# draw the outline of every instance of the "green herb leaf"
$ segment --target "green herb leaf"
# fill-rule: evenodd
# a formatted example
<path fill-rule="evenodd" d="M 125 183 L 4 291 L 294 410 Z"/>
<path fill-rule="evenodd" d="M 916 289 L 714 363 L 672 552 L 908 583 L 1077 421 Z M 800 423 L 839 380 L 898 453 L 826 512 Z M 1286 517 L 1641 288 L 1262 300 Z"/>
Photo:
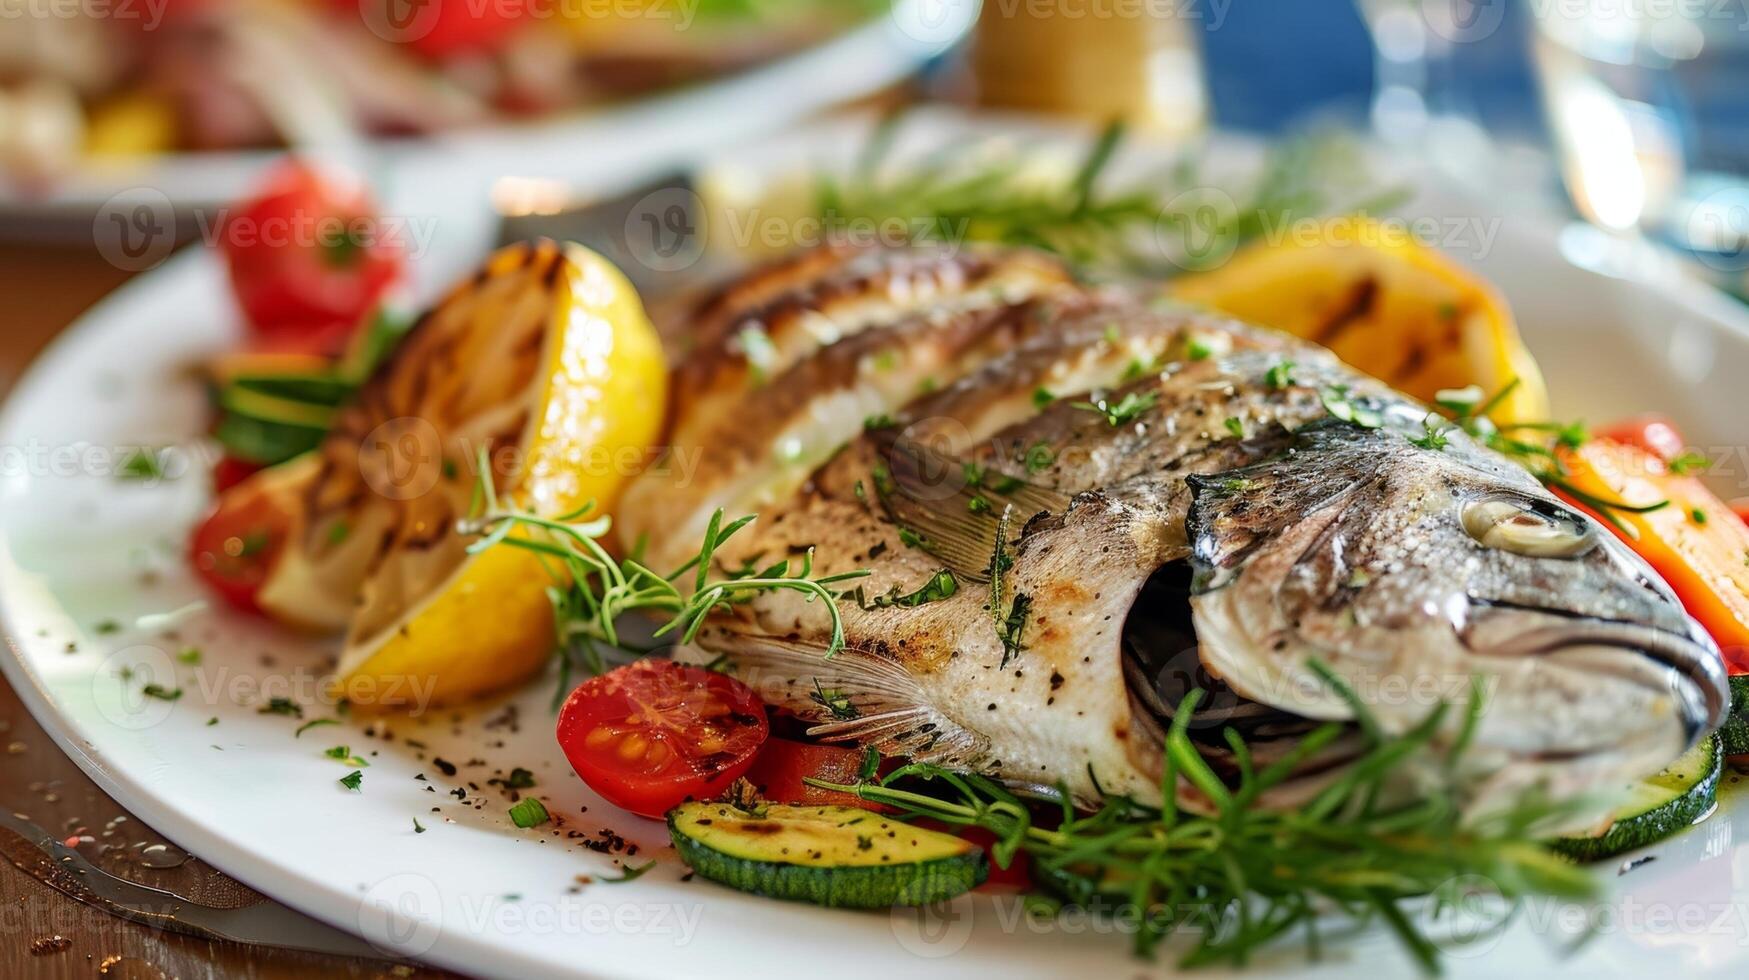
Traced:
<path fill-rule="evenodd" d="M 348 790 L 359 791 L 362 783 L 363 773 L 356 770 L 339 779 L 338 782 Z"/>
<path fill-rule="evenodd" d="M 509 808 L 508 813 L 515 826 L 524 829 L 532 828 L 548 822 L 550 815 L 540 800 L 533 797 L 525 797 Z"/>
<path fill-rule="evenodd" d="M 166 701 L 176 701 L 183 695 L 183 691 L 180 687 L 170 688 L 154 683 L 147 683 L 141 691 L 144 696 Z"/>
<path fill-rule="evenodd" d="M 1133 421 L 1156 404 L 1158 396 L 1155 392 L 1138 393 L 1133 391 L 1125 394 L 1123 398 L 1114 403 L 1103 397 L 1093 401 L 1075 403 L 1072 407 L 1101 414 L 1112 427 L 1119 427 Z"/>
<path fill-rule="evenodd" d="M 637 879 L 647 872 L 658 864 L 654 859 L 640 866 L 623 865 L 621 876 L 616 878 L 599 878 L 598 880 L 606 884 L 615 884 L 629 882 Z"/>
<path fill-rule="evenodd" d="M 330 718 L 318 718 L 306 722 L 298 727 L 294 733 L 294 738 L 299 737 L 306 731 L 316 727 L 332 725 L 339 725 L 338 720 Z"/>

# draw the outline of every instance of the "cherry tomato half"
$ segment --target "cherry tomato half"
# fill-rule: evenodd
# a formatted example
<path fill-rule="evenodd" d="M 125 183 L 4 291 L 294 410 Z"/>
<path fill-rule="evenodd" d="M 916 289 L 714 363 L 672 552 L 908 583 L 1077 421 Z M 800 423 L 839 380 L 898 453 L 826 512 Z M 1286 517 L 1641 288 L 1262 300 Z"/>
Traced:
<path fill-rule="evenodd" d="M 840 784 L 852 784 L 858 782 L 865 759 L 865 752 L 860 749 L 831 745 L 819 745 L 772 737 L 766 743 L 745 775 L 764 799 L 778 803 L 798 805 L 839 805 L 881 810 L 886 809 L 850 794 L 826 790 L 806 784 L 803 779 L 812 778 Z"/>
<path fill-rule="evenodd" d="M 286 538 L 289 518 L 269 494 L 242 487 L 224 495 L 214 513 L 195 529 L 190 542 L 190 561 L 197 573 L 212 589 L 237 608 L 253 612 L 259 611 L 256 595 L 281 554 Z"/>
<path fill-rule="evenodd" d="M 662 659 L 644 659 L 586 681 L 571 694 L 560 713 L 556 736 L 572 767 L 587 784 L 610 803 L 643 816 L 659 818 L 685 800 L 714 798 L 748 770 L 770 731 L 763 704 L 751 688 L 727 675 Z"/>
<path fill-rule="evenodd" d="M 226 259 L 234 293 L 248 321 L 253 347 L 278 351 L 330 355 L 340 352 L 358 324 L 379 305 L 383 295 L 402 273 L 406 244 L 377 217 L 372 203 L 362 186 L 290 159 L 271 172 L 261 192 L 227 216 L 220 229 L 220 246 Z"/>

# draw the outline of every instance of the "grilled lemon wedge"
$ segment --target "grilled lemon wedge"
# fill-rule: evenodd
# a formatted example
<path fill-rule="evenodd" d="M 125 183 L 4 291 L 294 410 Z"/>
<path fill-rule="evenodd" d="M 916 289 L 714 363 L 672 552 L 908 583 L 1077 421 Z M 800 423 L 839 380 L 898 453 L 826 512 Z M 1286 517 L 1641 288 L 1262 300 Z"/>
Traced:
<path fill-rule="evenodd" d="M 552 613 L 546 593 L 553 577 L 531 552 L 501 546 L 470 556 L 455 523 L 469 511 L 482 454 L 501 493 L 546 516 L 570 512 L 593 500 L 597 515 L 610 508 L 623 482 L 637 470 L 661 426 L 666 400 L 666 370 L 656 335 L 633 288 L 611 263 L 578 246 L 540 242 L 506 248 L 423 317 L 340 417 L 306 469 L 289 545 L 258 597 L 265 611 L 289 622 L 347 632 L 336 684 L 353 704 L 365 707 L 446 704 L 514 684 L 538 669 L 555 646 Z"/>
<path fill-rule="evenodd" d="M 1326 222 L 1312 243 L 1290 237 L 1278 243 L 1259 242 L 1240 249 L 1219 269 L 1174 280 L 1171 296 L 1323 344 L 1352 366 L 1428 403 L 1438 391 L 1475 385 L 1490 394 L 1518 382 L 1490 414 L 1498 422 L 1525 422 L 1548 418 L 1547 396 L 1540 370 L 1522 341 L 1507 306 L 1491 286 L 1438 253 L 1415 242 L 1403 230 L 1355 216 Z"/>

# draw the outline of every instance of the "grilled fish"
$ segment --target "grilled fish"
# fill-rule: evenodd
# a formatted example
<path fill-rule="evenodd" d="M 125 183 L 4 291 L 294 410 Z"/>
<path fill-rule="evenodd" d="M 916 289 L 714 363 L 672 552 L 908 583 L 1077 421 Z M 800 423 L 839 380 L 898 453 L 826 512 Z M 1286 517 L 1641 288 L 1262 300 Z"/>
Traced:
<path fill-rule="evenodd" d="M 1535 784 L 1564 799 L 1656 772 L 1719 722 L 1728 699 L 1718 652 L 1652 571 L 1614 538 L 1548 493 L 1533 476 L 1317 346 L 1120 288 L 1082 286 L 1052 260 L 1029 252 L 874 251 L 801 257 L 734 287 L 703 305 L 706 333 L 681 368 L 672 452 L 697 454 L 686 481 L 674 466 L 645 473 L 621 506 L 621 532 L 663 564 L 685 559 L 714 507 L 761 518 L 716 555 L 724 571 L 812 551 L 819 574 L 868 569 L 869 577 L 839 601 L 848 647 L 828 660 L 829 613 L 799 592 L 767 593 L 714 618 L 695 640 L 703 656 L 725 657 L 771 704 L 805 719 L 814 735 L 1030 785 L 1063 786 L 1082 803 L 1113 793 L 1160 801 L 1163 733 L 1190 687 L 1210 692 L 1190 730 L 1217 773 L 1238 772 L 1222 729 L 1237 728 L 1262 766 L 1320 721 L 1353 719 L 1353 708 L 1317 672 L 1340 677 L 1388 734 L 1409 731 L 1440 704 L 1485 699 L 1461 775 L 1472 807 L 1492 806 Z M 1329 782 L 1366 744 L 1354 725 L 1259 802 L 1287 807 Z M 1435 745 L 1449 749 L 1463 720 L 1456 710 Z M 1173 791 L 1189 807 L 1208 803 L 1183 780 Z M 758 335 L 781 353 L 759 353 L 734 338 Z"/>

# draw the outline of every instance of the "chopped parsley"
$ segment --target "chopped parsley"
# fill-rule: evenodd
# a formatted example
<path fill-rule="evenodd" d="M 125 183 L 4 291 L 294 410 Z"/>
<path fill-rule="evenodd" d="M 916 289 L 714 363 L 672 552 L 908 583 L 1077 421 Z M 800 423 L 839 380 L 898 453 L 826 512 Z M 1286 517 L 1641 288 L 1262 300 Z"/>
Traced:
<path fill-rule="evenodd" d="M 346 521 L 340 520 L 331 525 L 326 536 L 328 545 L 337 545 L 345 541 L 350 535 L 350 526 Z"/>
<path fill-rule="evenodd" d="M 121 624 L 115 620 L 111 619 L 107 619 L 96 623 L 93 627 L 93 631 L 99 635 L 109 635 L 117 633 L 121 630 Z"/>
<path fill-rule="evenodd" d="M 1095 412 L 1103 416 L 1111 427 L 1118 427 L 1133 421 L 1156 404 L 1157 394 L 1153 392 L 1140 393 L 1130 392 L 1115 403 L 1103 397 L 1091 402 L 1080 402 L 1073 404 L 1074 408 Z"/>
<path fill-rule="evenodd" d="M 891 414 L 880 413 L 865 417 L 863 421 L 863 431 L 873 431 L 897 426 L 897 421 Z"/>
<path fill-rule="evenodd" d="M 338 725 L 339 723 L 336 719 L 328 718 L 321 718 L 308 721 L 298 727 L 294 733 L 294 738 L 299 737 L 306 731 L 316 727 L 328 725 Z"/>
<path fill-rule="evenodd" d="M 1711 464 L 1710 459 L 1703 454 L 1693 450 L 1687 450 L 1668 462 L 1667 467 L 1671 473 L 1678 475 L 1690 475 L 1707 470 Z"/>
<path fill-rule="evenodd" d="M 1189 360 L 1194 361 L 1206 360 L 1214 354 L 1214 349 L 1204 338 L 1193 336 L 1187 342 L 1187 356 Z"/>
<path fill-rule="evenodd" d="M 183 649 L 177 654 L 177 658 L 181 663 L 189 665 L 198 665 L 202 659 L 202 653 L 199 648 L 190 646 Z"/>
<path fill-rule="evenodd" d="M 600 878 L 601 883 L 612 884 L 630 882 L 640 877 L 657 864 L 656 860 L 652 860 L 640 866 L 623 866 L 621 876 L 617 878 Z"/>
<path fill-rule="evenodd" d="M 1041 441 L 1032 445 L 1028 450 L 1025 457 L 1025 466 L 1029 473 L 1037 473 L 1047 468 L 1055 462 L 1056 453 L 1045 443 Z"/>
<path fill-rule="evenodd" d="M 348 746 L 334 746 L 323 753 L 327 758 L 334 759 L 354 768 L 364 768 L 370 766 L 366 760 L 353 754 Z"/>
<path fill-rule="evenodd" d="M 863 610 L 897 607 L 912 608 L 951 597 L 958 592 L 958 582 L 951 570 L 945 568 L 935 573 L 920 589 L 908 594 L 901 594 L 899 586 L 895 585 L 885 593 L 868 598 L 860 586 L 841 597 L 853 598 Z"/>
<path fill-rule="evenodd" d="M 183 695 L 183 691 L 180 687 L 174 688 L 168 688 L 155 683 L 147 683 L 141 691 L 144 696 L 166 701 L 176 701 Z"/>
<path fill-rule="evenodd" d="M 1690 513 L 1690 517 L 1693 523 L 1697 525 L 1705 525 L 1708 521 L 1708 515 L 1702 508 L 1696 507 L 1691 509 Z"/>
<path fill-rule="evenodd" d="M 533 788 L 536 784 L 535 780 L 531 771 L 520 767 L 515 767 L 503 781 L 503 785 L 507 788 L 519 790 Z"/>
<path fill-rule="evenodd" d="M 426 829 L 415 816 L 412 820 L 413 827 L 416 834 L 421 834 L 427 831 Z"/>
<path fill-rule="evenodd" d="M 904 546 L 921 550 L 926 550 L 924 539 L 915 531 L 906 527 L 898 527 L 898 534 L 899 540 Z"/>
<path fill-rule="evenodd" d="M 1014 596 L 1010 609 L 1002 625 L 1000 636 L 1003 647 L 1003 654 L 1000 666 L 1004 668 L 1011 659 L 1018 656 L 1025 648 L 1021 640 L 1029 617 L 1032 600 L 1027 594 L 1017 592 Z"/>
<path fill-rule="evenodd" d="M 1243 439 L 1245 435 L 1245 430 L 1243 421 L 1237 417 L 1227 417 L 1224 422 L 1224 426 L 1227 432 L 1235 438 Z"/>
<path fill-rule="evenodd" d="M 1366 429 L 1377 429 L 1383 426 L 1383 418 L 1377 410 L 1368 407 L 1363 403 L 1351 399 L 1349 386 L 1344 385 L 1334 385 L 1320 391 L 1320 397 L 1326 410 L 1331 416 L 1348 423 Z"/>
<path fill-rule="evenodd" d="M 289 698 L 281 697 L 273 697 L 264 705 L 258 708 L 258 714 L 269 714 L 303 718 L 303 708 Z"/>
<path fill-rule="evenodd" d="M 525 797 L 509 808 L 509 817 L 518 828 L 527 829 L 539 826 L 549 821 L 550 815 L 540 800 L 533 797 Z"/>
<path fill-rule="evenodd" d="M 337 781 L 348 790 L 359 791 L 362 782 L 363 774 L 361 771 L 355 770 Z"/>
<path fill-rule="evenodd" d="M 1054 394 L 1042 386 L 1038 386 L 1032 391 L 1031 400 L 1033 407 L 1037 410 L 1042 410 L 1050 406 L 1057 399 Z"/>
<path fill-rule="evenodd" d="M 1417 447 L 1432 451 L 1441 451 L 1450 443 L 1446 433 L 1447 423 L 1434 413 L 1429 412 L 1423 419 L 1424 434 L 1419 437 L 1409 437 L 1408 441 Z"/>
<path fill-rule="evenodd" d="M 836 720 L 852 720 L 858 718 L 860 714 L 847 693 L 837 688 L 823 688 L 817 676 L 814 680 L 814 691 L 810 693 L 809 698 L 828 712 Z"/>
<path fill-rule="evenodd" d="M 1284 359 L 1273 365 L 1265 375 L 1265 384 L 1272 390 L 1281 390 L 1291 386 L 1295 383 L 1292 373 L 1296 362 Z"/>

